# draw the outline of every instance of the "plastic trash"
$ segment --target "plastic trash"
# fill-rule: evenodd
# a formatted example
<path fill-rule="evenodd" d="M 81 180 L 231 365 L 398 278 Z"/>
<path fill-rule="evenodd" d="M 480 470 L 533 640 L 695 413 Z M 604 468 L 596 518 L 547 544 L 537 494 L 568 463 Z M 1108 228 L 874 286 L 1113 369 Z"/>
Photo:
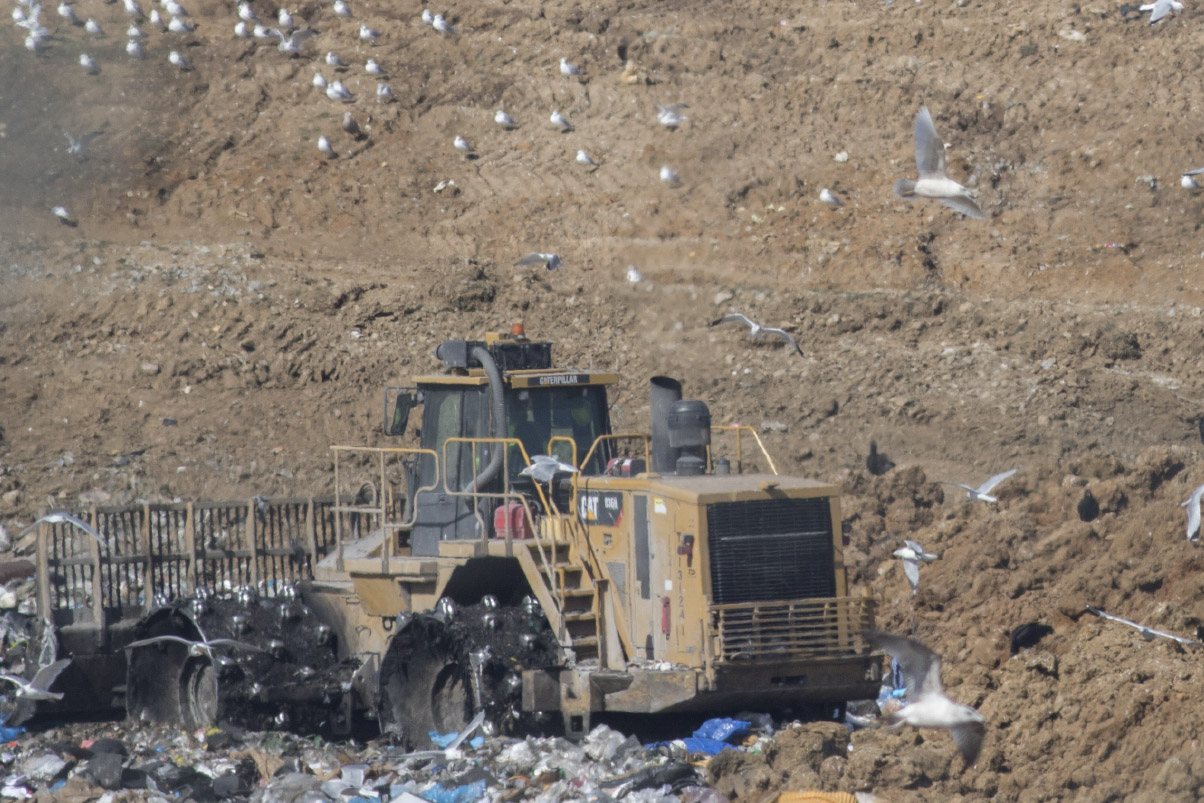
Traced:
<path fill-rule="evenodd" d="M 445 787 L 441 784 L 436 784 L 423 790 L 419 793 L 422 798 L 430 803 L 478 803 L 485 795 L 486 783 L 483 779 L 467 785 L 451 788 Z"/>
<path fill-rule="evenodd" d="M 711 739 L 723 742 L 730 742 L 735 738 L 744 736 L 749 733 L 751 722 L 732 718 L 713 718 L 706 721 L 694 732 L 693 736 L 702 739 Z"/>

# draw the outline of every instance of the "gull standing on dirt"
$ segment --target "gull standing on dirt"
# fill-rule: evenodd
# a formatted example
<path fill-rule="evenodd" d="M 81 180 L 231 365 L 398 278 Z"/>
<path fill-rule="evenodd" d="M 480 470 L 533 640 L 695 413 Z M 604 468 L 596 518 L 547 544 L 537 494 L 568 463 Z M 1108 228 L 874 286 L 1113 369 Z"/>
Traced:
<path fill-rule="evenodd" d="M 33 679 L 29 680 L 19 676 L 10 674 L 0 674 L 0 678 L 17 685 L 17 697 L 30 700 L 61 700 L 64 694 L 49 691 L 50 687 L 65 668 L 71 663 L 72 659 L 68 658 L 56 661 L 38 670 Z"/>
<path fill-rule="evenodd" d="M 1204 173 L 1204 168 L 1192 169 L 1181 174 L 1181 185 L 1184 189 L 1193 190 L 1200 189 L 1200 184 L 1196 181 L 1194 177 Z"/>
<path fill-rule="evenodd" d="M 318 150 L 329 158 L 335 158 L 336 154 L 329 140 L 325 135 L 321 135 L 318 139 L 317 144 Z"/>
<path fill-rule="evenodd" d="M 350 18 L 353 16 L 349 5 L 343 0 L 335 0 L 333 7 L 334 13 L 338 16 L 346 18 Z"/>
<path fill-rule="evenodd" d="M 687 104 L 679 103 L 675 103 L 664 106 L 657 104 L 656 108 L 658 109 L 657 119 L 660 124 L 671 130 L 676 129 L 684 121 L 689 118 L 680 113 L 682 109 L 688 108 Z"/>
<path fill-rule="evenodd" d="M 468 157 L 475 153 L 475 149 L 461 136 L 457 135 L 453 141 L 453 147 L 458 151 Z"/>
<path fill-rule="evenodd" d="M 1140 11 L 1150 11 L 1151 15 L 1149 20 L 1149 24 L 1153 25 L 1163 18 L 1172 11 L 1178 13 L 1184 8 L 1183 4 L 1177 0 L 1156 0 L 1152 3 L 1143 4 L 1138 7 Z"/>
<path fill-rule="evenodd" d="M 597 162 L 583 149 L 579 149 L 574 160 L 579 164 L 586 166 L 596 166 Z"/>
<path fill-rule="evenodd" d="M 314 87 L 324 90 L 329 86 L 324 76 L 319 72 L 315 72 L 314 76 L 311 82 Z"/>
<path fill-rule="evenodd" d="M 454 27 L 446 21 L 442 14 L 435 14 L 432 19 L 431 24 L 432 26 L 437 32 L 448 35 L 453 35 L 455 31 Z"/>
<path fill-rule="evenodd" d="M 557 254 L 553 253 L 545 253 L 533 252 L 516 261 L 515 266 L 542 265 L 549 271 L 556 270 L 562 266 L 561 260 Z"/>
<path fill-rule="evenodd" d="M 680 187 L 682 183 L 675 171 L 668 166 L 662 166 L 659 171 L 659 179 L 668 186 L 675 188 Z"/>
<path fill-rule="evenodd" d="M 145 17 L 145 15 L 139 3 L 135 0 L 123 0 L 123 5 L 127 14 L 137 19 L 141 19 Z"/>
<path fill-rule="evenodd" d="M 559 69 L 562 76 L 567 77 L 579 77 L 584 75 L 583 71 L 578 66 L 567 61 L 566 57 L 561 57 L 559 65 Z"/>
<path fill-rule="evenodd" d="M 495 112 L 494 119 L 495 123 L 507 129 L 512 129 L 517 127 L 516 121 L 508 114 L 504 111 L 499 109 Z"/>
<path fill-rule="evenodd" d="M 708 324 L 708 328 L 728 323 L 742 323 L 750 328 L 750 339 L 757 340 L 763 334 L 770 334 L 778 337 L 783 340 L 801 356 L 805 356 L 792 336 L 783 329 L 764 326 L 739 313 L 730 313 Z"/>
<path fill-rule="evenodd" d="M 628 265 L 626 271 L 626 280 L 633 284 L 640 283 L 645 279 L 634 265 Z"/>
<path fill-rule="evenodd" d="M 337 69 L 346 68 L 347 64 L 338 56 L 332 51 L 331 51 L 326 54 L 325 59 L 326 64 Z"/>
<path fill-rule="evenodd" d="M 97 36 L 103 36 L 104 32 L 100 25 L 94 19 L 90 18 L 84 24 L 85 31 L 90 34 Z"/>
<path fill-rule="evenodd" d="M 888 727 L 896 728 L 906 724 L 921 728 L 935 728 L 948 729 L 967 767 L 972 766 L 978 757 L 986 731 L 985 719 L 972 707 L 957 703 L 945 696 L 940 678 L 941 659 L 936 653 L 918 641 L 901 636 L 878 632 L 868 632 L 865 637 L 871 644 L 893 656 L 898 661 L 903 673 L 908 703 L 896 712 L 885 716 L 884 720 Z"/>
<path fill-rule="evenodd" d="M 347 111 L 344 115 L 341 124 L 342 130 L 352 136 L 357 140 L 365 137 L 366 135 L 353 117 L 351 112 Z"/>
<path fill-rule="evenodd" d="M 915 119 L 915 152 L 919 180 L 899 179 L 894 183 L 894 191 L 900 198 L 911 199 L 919 197 L 936 199 L 947 206 L 967 216 L 978 219 L 985 217 L 969 192 L 965 187 L 948 177 L 944 145 L 937 134 L 931 115 L 926 107 L 921 107 Z"/>
<path fill-rule="evenodd" d="M 241 20 L 254 23 L 260 21 L 250 4 L 244 0 L 239 4 L 238 11 L 238 15 Z"/>
<path fill-rule="evenodd" d="M 74 25 L 79 25 L 80 23 L 72 6 L 65 2 L 60 2 L 57 8 L 57 12 L 59 16 L 65 19 Z"/>
<path fill-rule="evenodd" d="M 79 63 L 89 75 L 98 75 L 100 72 L 100 68 L 94 59 L 85 53 L 79 55 Z"/>
<path fill-rule="evenodd" d="M 143 58 L 145 54 L 140 42 L 136 39 L 132 39 L 127 41 L 125 48 L 125 52 L 131 57 L 139 59 Z"/>
<path fill-rule="evenodd" d="M 421 18 L 422 22 L 428 25 L 432 24 L 434 18 L 432 13 L 428 8 L 424 8 L 421 14 Z"/>
<path fill-rule="evenodd" d="M 245 39 L 250 37 L 251 33 L 247 26 L 247 22 L 241 21 L 234 26 L 234 33 L 236 37 Z"/>
<path fill-rule="evenodd" d="M 829 189 L 825 187 L 820 190 L 819 199 L 824 204 L 835 207 L 840 207 L 844 205 L 837 196 Z"/>
<path fill-rule="evenodd" d="M 556 473 L 578 473 L 578 468 L 548 455 L 531 455 L 531 463 L 518 473 L 522 476 L 531 476 L 536 482 L 546 483 L 550 482 Z"/>
<path fill-rule="evenodd" d="M 386 82 L 378 82 L 376 90 L 376 99 L 378 103 L 383 103 L 390 102 L 394 97 L 390 87 Z"/>
<path fill-rule="evenodd" d="M 1016 473 L 1020 469 L 1016 468 L 993 476 L 977 488 L 962 483 L 945 481 L 941 484 L 951 485 L 965 489 L 967 493 L 967 498 L 972 500 L 993 503 L 998 501 L 995 496 L 989 495 L 992 489 Z"/>
<path fill-rule="evenodd" d="M 1204 484 L 1195 488 L 1188 500 L 1180 504 L 1186 508 L 1187 516 L 1187 539 L 1194 542 L 1198 540 L 1201 521 L 1201 501 L 1204 496 Z"/>
<path fill-rule="evenodd" d="M 167 26 L 167 30 L 176 34 L 183 35 L 195 32 L 196 26 L 190 24 L 178 17 L 173 16 Z"/>
<path fill-rule="evenodd" d="M 73 227 L 77 225 L 76 221 L 72 219 L 67 209 L 62 206 L 54 206 L 51 211 L 54 216 L 61 222 L 66 225 Z M 51 521 L 53 520 L 44 518 L 37 521 L 46 520 Z"/>
<path fill-rule="evenodd" d="M 1148 627 L 1136 622 L 1117 616 L 1109 614 L 1100 609 L 1087 604 L 1086 610 L 1104 619 L 1121 623 L 1138 630 L 1144 639 L 1148 641 L 1158 638 L 1172 640 L 1185 645 L 1204 647 L 1202 642 Z"/>
<path fill-rule="evenodd" d="M 286 8 L 279 8 L 277 16 L 278 25 L 285 31 L 289 31 L 293 28 L 294 22 L 292 15 Z"/>
<path fill-rule="evenodd" d="M 102 547 L 107 547 L 99 532 L 82 520 L 67 513 L 50 513 L 39 518 L 19 533 L 18 540 L 41 523 L 64 523 L 69 524 L 81 530 L 91 536 Z M 54 207 L 53 213 L 61 219 L 68 220 L 69 216 L 63 207 Z"/>
<path fill-rule="evenodd" d="M 364 24 L 362 24 L 359 30 L 359 38 L 362 40 L 374 45 L 380 36 L 380 32 Z"/>
<path fill-rule="evenodd" d="M 192 64 L 188 61 L 177 51 L 174 50 L 169 53 L 169 62 L 183 71 L 187 71 L 192 69 Z"/>
<path fill-rule="evenodd" d="M 373 59 L 368 59 L 365 65 L 365 72 L 370 75 L 377 76 L 381 76 L 385 75 L 385 70 Z"/>
<path fill-rule="evenodd" d="M 226 638 L 193 641 L 176 635 L 161 635 L 132 642 L 124 647 L 125 651 L 152 645 L 157 643 L 172 642 L 187 645 L 189 656 L 212 658 L 212 648 L 225 646 L 255 652 L 265 652 L 262 648 L 248 643 Z"/>
<path fill-rule="evenodd" d="M 127 38 L 134 39 L 138 39 L 145 38 L 145 33 L 138 28 L 136 24 L 131 23 L 127 29 L 126 34 Z"/>
<path fill-rule="evenodd" d="M 902 560 L 904 572 L 913 590 L 913 596 L 918 593 L 919 573 L 919 565 L 921 561 L 928 562 L 938 560 L 940 556 L 932 553 L 927 553 L 921 545 L 911 540 L 905 540 L 905 547 L 895 550 L 892 554 Z"/>
<path fill-rule="evenodd" d="M 572 123 L 557 110 L 553 110 L 549 118 L 552 125 L 556 127 L 562 133 L 566 133 L 573 130 Z"/>
<path fill-rule="evenodd" d="M 162 5 L 169 14 L 173 16 L 184 17 L 189 17 L 191 16 L 187 10 L 176 0 L 163 0 Z"/>
<path fill-rule="evenodd" d="M 330 99 L 342 102 L 351 102 L 355 99 L 353 95 L 338 79 L 327 86 L 326 90 L 326 94 Z"/>

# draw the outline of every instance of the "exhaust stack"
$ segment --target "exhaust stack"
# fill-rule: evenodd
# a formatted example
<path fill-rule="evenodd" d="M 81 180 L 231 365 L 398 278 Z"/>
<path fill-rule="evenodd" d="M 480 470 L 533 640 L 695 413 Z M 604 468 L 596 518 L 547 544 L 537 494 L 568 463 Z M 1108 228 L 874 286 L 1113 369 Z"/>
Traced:
<path fill-rule="evenodd" d="M 669 432 L 669 418 L 670 410 L 674 404 L 682 399 L 682 386 L 679 381 L 666 376 L 654 376 L 650 382 L 651 446 L 651 471 L 662 474 L 674 474 L 681 449 L 671 446 Z"/>

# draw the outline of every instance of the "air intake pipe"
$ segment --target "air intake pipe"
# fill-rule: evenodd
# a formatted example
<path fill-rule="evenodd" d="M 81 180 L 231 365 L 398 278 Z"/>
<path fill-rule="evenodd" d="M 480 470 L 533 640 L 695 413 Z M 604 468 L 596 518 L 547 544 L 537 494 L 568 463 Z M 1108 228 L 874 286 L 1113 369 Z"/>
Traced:
<path fill-rule="evenodd" d="M 489 387 L 492 399 L 492 418 L 494 427 L 493 438 L 506 438 L 504 391 L 502 376 L 488 349 L 474 345 L 471 350 L 471 356 L 479 361 L 489 381 Z M 479 490 L 496 477 L 503 464 L 505 449 L 503 444 L 493 444 L 491 460 L 466 486 L 461 489 L 461 493 Z"/>
<path fill-rule="evenodd" d="M 671 446 L 669 434 L 669 418 L 670 410 L 674 404 L 682 399 L 682 386 L 679 381 L 666 376 L 656 376 L 651 379 L 650 398 L 651 432 L 652 436 L 651 453 L 651 471 L 663 474 L 672 474 L 676 469 L 676 464 L 682 450 Z"/>

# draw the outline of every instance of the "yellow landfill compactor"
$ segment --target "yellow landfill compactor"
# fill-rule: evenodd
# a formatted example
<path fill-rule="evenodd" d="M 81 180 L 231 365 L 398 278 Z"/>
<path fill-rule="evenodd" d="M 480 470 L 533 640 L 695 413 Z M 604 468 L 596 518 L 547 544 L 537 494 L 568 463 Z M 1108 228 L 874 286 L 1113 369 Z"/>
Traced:
<path fill-rule="evenodd" d="M 334 446 L 335 494 L 327 500 L 254 499 L 237 507 L 217 544 L 212 513 L 188 506 L 179 543 L 158 535 L 162 518 L 148 508 L 130 535 L 113 531 L 108 554 L 98 546 L 77 560 L 52 544 L 65 531 L 49 527 L 40 552 L 40 604 L 58 644 L 105 665 L 109 677 L 125 673 L 119 696 L 132 717 L 195 726 L 228 719 L 252 727 L 296 727 L 341 733 L 366 720 L 416 748 L 481 716 L 487 732 L 546 727 L 560 721 L 569 736 L 583 735 L 601 712 L 842 711 L 845 701 L 876 696 L 882 660 L 859 634 L 873 628 L 874 598 L 848 594 L 838 487 L 778 473 L 753 429 L 712 425 L 705 403 L 683 399 L 679 382 L 662 376 L 651 379 L 651 435 L 612 431 L 607 391 L 619 378 L 611 372 L 554 368 L 550 343 L 527 340 L 519 328 L 476 341 L 447 340 L 435 350 L 444 370 L 385 391 L 384 432 L 400 445 Z M 90 560 L 96 572 L 64 609 L 73 585 L 58 576 Z M 239 644 L 194 650 L 161 635 L 197 641 L 228 637 Z M 106 511 L 81 512 L 106 536 Z M 78 615 L 80 592 L 93 615 Z"/>

